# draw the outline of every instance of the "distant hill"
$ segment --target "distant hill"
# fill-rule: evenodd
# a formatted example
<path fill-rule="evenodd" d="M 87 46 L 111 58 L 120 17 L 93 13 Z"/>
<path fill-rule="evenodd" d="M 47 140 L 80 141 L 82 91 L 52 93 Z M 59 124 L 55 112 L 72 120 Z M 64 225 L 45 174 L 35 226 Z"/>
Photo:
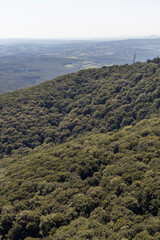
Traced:
<path fill-rule="evenodd" d="M 89 69 L 65 75 L 30 88 L 0 95 L 0 180 L 0 194 L 1 198 L 0 205 L 0 235 L 2 239 L 18 240 L 22 239 L 29 240 L 37 239 L 56 240 L 71 239 L 75 240 L 90 239 L 97 240 L 101 239 L 118 240 L 126 239 L 130 240 L 147 239 L 159 240 L 160 236 L 160 192 L 159 188 L 160 180 L 159 172 L 160 168 L 160 68 L 160 59 L 156 58 L 145 63 L 137 63 L 130 65 L 117 65 L 95 69 Z"/>

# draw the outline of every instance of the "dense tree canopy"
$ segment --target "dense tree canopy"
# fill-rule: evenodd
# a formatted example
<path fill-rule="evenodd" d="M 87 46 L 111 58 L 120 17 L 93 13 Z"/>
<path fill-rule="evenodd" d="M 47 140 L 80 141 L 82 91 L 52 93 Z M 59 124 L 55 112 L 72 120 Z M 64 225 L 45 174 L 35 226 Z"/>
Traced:
<path fill-rule="evenodd" d="M 22 240 L 44 239 L 49 240 L 82 240 L 86 239 L 133 240 L 156 240 L 160 239 L 160 140 L 160 68 L 159 64 L 149 60 L 147 64 L 139 63 L 131 65 L 104 67 L 100 69 L 91 69 L 60 77 L 34 87 L 1 95 L 0 100 L 1 117 L 0 122 L 1 132 L 0 139 L 1 143 L 0 178 L 0 233 L 1 239 Z"/>
<path fill-rule="evenodd" d="M 33 148 L 46 142 L 52 142 L 55 144 L 66 141 L 70 136 L 74 138 L 81 134 L 88 132 L 98 133 L 117 130 L 127 125 L 133 124 L 149 116 L 153 113 L 159 112 L 160 100 L 160 65 L 152 62 L 147 64 L 139 63 L 128 65 L 104 67 L 100 69 L 90 69 L 67 75 L 58 78 L 44 83 L 37 86 L 22 90 L 15 91 L 11 93 L 0 95 L 0 132 L 1 136 L 0 141 L 0 154 L 1 158 L 5 154 L 10 154 L 14 149 L 18 149 L 24 147 Z"/>

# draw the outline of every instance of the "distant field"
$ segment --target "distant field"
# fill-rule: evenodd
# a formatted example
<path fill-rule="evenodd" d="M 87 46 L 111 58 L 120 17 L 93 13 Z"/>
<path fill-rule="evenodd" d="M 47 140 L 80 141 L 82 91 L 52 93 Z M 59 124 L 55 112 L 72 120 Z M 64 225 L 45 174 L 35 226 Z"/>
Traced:
<path fill-rule="evenodd" d="M 135 53 L 136 53 L 136 61 L 140 61 L 142 62 L 160 55 L 160 39 L 132 39 L 134 40 L 108 41 L 52 41 L 46 40 L 28 41 L 18 42 L 4 41 L 0 40 L 0 93 L 11 91 L 16 89 L 23 88 L 43 82 L 64 74 L 74 72 L 83 69 L 97 67 L 101 67 L 105 65 L 124 64 L 131 64 Z"/>

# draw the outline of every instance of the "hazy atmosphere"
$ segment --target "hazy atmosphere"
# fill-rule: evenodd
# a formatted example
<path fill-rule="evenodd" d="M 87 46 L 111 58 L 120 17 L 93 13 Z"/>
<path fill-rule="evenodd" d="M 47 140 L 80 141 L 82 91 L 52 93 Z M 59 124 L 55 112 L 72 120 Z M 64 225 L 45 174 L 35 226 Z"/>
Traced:
<path fill-rule="evenodd" d="M 160 1 L 156 0 L 137 0 L 133 1 L 129 0 L 80 0 L 13 0 L 0 0 L 0 38 L 54 38 L 59 39 L 63 38 L 68 39 L 108 38 L 142 37 L 153 35 L 160 35 L 159 20 Z"/>
<path fill-rule="evenodd" d="M 160 26 L 160 0 L 37 0 L 0 0 L 0 240 L 133 240 L 160 240 Z"/>

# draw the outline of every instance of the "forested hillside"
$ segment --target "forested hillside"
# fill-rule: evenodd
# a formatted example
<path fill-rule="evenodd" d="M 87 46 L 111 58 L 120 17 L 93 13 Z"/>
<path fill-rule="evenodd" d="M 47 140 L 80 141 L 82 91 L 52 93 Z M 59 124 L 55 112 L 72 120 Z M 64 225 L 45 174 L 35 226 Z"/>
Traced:
<path fill-rule="evenodd" d="M 138 63 L 131 65 L 120 65 L 80 71 L 76 73 L 65 75 L 39 85 L 10 93 L 0 95 L 0 157 L 0 194 L 1 198 L 0 205 L 0 231 L 1 239 L 20 240 L 42 239 L 51 240 L 81 240 L 86 239 L 133 240 L 156 240 L 160 239 L 160 147 L 160 66 L 158 58 L 146 63 Z"/>
<path fill-rule="evenodd" d="M 76 137 L 87 132 L 99 133 L 117 130 L 127 125 L 133 124 L 149 116 L 153 113 L 159 112 L 160 100 L 160 65 L 152 62 L 147 64 L 139 63 L 131 65 L 124 65 L 105 67 L 98 69 L 90 69 L 67 75 L 62 76 L 51 81 L 46 82 L 37 86 L 0 95 L 0 112 L 1 116 L 0 123 L 0 131 L 1 135 L 0 144 L 0 155 L 9 154 L 15 149 L 24 147 L 33 148 L 45 142 L 61 143 L 71 137 Z"/>

